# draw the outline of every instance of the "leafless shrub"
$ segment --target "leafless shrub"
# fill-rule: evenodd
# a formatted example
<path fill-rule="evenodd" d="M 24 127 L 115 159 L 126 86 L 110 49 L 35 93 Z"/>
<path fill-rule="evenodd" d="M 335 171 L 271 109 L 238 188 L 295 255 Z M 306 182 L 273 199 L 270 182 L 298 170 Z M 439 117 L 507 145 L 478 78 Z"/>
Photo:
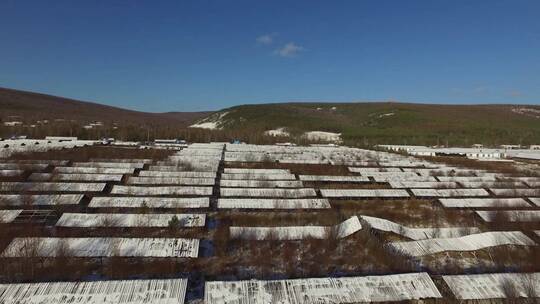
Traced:
<path fill-rule="evenodd" d="M 262 180 L 258 181 L 259 185 L 258 186 L 262 188 L 271 188 L 272 186 L 272 182 L 268 180 Z"/>
<path fill-rule="evenodd" d="M 526 296 L 531 299 L 530 303 L 534 303 L 535 299 L 533 299 L 540 296 L 540 290 L 538 290 L 537 286 L 537 282 L 534 274 L 532 273 L 524 273 L 522 277 L 521 284 L 523 287 Z"/>
<path fill-rule="evenodd" d="M 109 214 L 105 214 L 100 218 L 99 225 L 101 227 L 109 228 L 111 227 L 115 227 L 119 226 L 120 222 L 119 218 L 114 215 L 115 214 L 107 213 Z"/>
<path fill-rule="evenodd" d="M 265 240 L 268 241 L 276 241 L 280 240 L 280 238 L 278 232 L 274 229 L 269 229 L 267 234 L 265 236 Z"/>
<path fill-rule="evenodd" d="M 194 167 L 192 163 L 187 161 L 179 161 L 178 163 L 177 161 L 177 166 L 181 168 L 184 171 L 193 171 L 194 169 Z"/>
<path fill-rule="evenodd" d="M 519 297 L 519 292 L 514 284 L 511 280 L 506 279 L 505 278 L 501 284 L 501 288 L 503 292 L 503 293 L 507 299 L 513 299 Z"/>
<path fill-rule="evenodd" d="M 265 163 L 269 163 L 274 161 L 273 160 L 269 154 L 264 154 L 261 160 L 261 162 Z"/>
<path fill-rule="evenodd" d="M 334 250 L 338 247 L 339 237 L 339 230 L 337 227 L 331 226 L 326 226 L 325 229 L 324 237 L 325 243 L 324 243 L 327 252 L 330 252 Z"/>
<path fill-rule="evenodd" d="M 22 266 L 23 274 L 31 279 L 35 279 L 38 258 L 40 258 L 42 247 L 41 239 L 37 238 L 25 238 L 22 240 L 22 244 L 20 248 L 20 255 L 23 261 L 21 265 Z"/>
<path fill-rule="evenodd" d="M 22 204 L 23 208 L 31 208 L 34 204 L 35 203 L 32 195 L 23 195 L 22 198 Z"/>
<path fill-rule="evenodd" d="M 214 244 L 215 252 L 217 256 L 225 256 L 227 253 L 228 244 L 230 237 L 229 226 L 230 228 L 230 221 L 224 219 L 220 221 L 218 226 L 214 234 Z"/>
<path fill-rule="evenodd" d="M 106 272 L 111 278 L 115 278 L 122 277 L 123 260 L 122 260 L 119 241 L 114 240 L 110 245 L 108 251 L 110 254 L 107 260 L 106 268 Z"/>

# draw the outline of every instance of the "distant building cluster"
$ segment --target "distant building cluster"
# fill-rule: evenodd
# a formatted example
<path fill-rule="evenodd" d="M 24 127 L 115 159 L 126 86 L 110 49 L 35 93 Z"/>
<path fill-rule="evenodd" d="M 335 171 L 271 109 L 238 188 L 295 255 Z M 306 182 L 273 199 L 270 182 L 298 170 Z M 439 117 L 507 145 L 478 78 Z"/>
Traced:
<path fill-rule="evenodd" d="M 482 160 L 516 158 L 531 159 L 540 160 L 540 145 L 520 146 L 522 145 L 501 145 L 497 148 L 485 148 L 480 144 L 475 144 L 470 148 L 450 147 L 432 147 L 424 146 L 402 145 L 378 145 L 378 147 L 387 150 L 398 152 L 404 152 L 410 155 L 419 156 L 458 156 Z"/>

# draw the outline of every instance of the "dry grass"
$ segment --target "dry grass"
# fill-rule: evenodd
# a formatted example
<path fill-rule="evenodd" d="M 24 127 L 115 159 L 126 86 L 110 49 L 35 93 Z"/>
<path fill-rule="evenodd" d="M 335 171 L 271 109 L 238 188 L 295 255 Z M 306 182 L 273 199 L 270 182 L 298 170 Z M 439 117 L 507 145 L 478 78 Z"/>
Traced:
<path fill-rule="evenodd" d="M 276 276 L 291 278 L 327 276 L 336 273 L 354 275 L 413 271 L 413 266 L 407 259 L 392 254 L 385 250 L 382 242 L 364 230 L 342 240 L 337 240 L 330 235 L 328 239 L 310 239 L 298 241 L 259 241 L 237 240 L 231 241 L 227 255 L 221 257 L 221 263 L 211 266 L 207 271 L 210 276 L 221 276 L 234 275 L 240 279 L 261 278 L 261 279 Z"/>
<path fill-rule="evenodd" d="M 536 272 L 540 270 L 540 249 L 536 246 L 498 246 L 470 252 L 447 252 L 426 256 L 420 259 L 430 272 L 444 274 L 460 274 L 464 272 L 486 273 L 491 272 L 506 272 L 510 269 L 516 272 Z"/>
<path fill-rule="evenodd" d="M 482 221 L 477 220 L 474 212 L 470 210 L 462 210 L 446 209 L 439 205 L 436 201 L 430 200 L 411 199 L 405 200 L 390 200 L 372 199 L 370 200 L 351 200 L 347 201 L 335 200 L 331 200 L 332 207 L 338 210 L 345 215 L 364 215 L 378 217 L 399 223 L 408 226 L 440 227 L 445 226 L 481 226 Z"/>
<path fill-rule="evenodd" d="M 263 169 L 289 169 L 293 174 L 306 175 L 355 175 L 348 171 L 347 166 L 337 166 L 318 164 L 289 164 L 273 162 L 235 162 L 231 163 L 226 163 L 225 166 L 227 168 L 240 168 Z"/>
<path fill-rule="evenodd" d="M 28 159 L 41 160 L 70 160 L 80 162 L 88 161 L 92 158 L 115 159 L 146 159 L 161 160 L 173 154 L 176 151 L 161 149 L 149 149 L 127 148 L 119 147 L 97 146 L 92 146 L 88 147 L 82 147 L 70 149 L 57 150 L 44 152 L 38 152 L 15 154 L 10 158 L 24 160 Z"/>
<path fill-rule="evenodd" d="M 343 220 L 342 216 L 335 210 L 309 211 L 300 211 L 284 212 L 277 211 L 275 212 L 237 212 L 233 211 L 227 212 L 220 212 L 216 217 L 218 220 L 230 223 L 231 226 L 293 226 L 316 225 L 334 225 Z"/>

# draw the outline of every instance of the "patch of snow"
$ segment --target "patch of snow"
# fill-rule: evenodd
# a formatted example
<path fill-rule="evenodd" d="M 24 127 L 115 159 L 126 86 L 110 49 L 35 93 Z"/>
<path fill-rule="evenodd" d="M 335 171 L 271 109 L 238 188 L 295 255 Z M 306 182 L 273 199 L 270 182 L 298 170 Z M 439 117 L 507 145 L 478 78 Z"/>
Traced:
<path fill-rule="evenodd" d="M 201 123 L 195 124 L 190 126 L 190 128 L 197 128 L 206 129 L 210 129 L 215 130 L 213 129 L 218 129 L 218 127 L 217 122 L 204 122 L 206 123 Z"/>
<path fill-rule="evenodd" d="M 283 127 L 278 128 L 273 130 L 268 130 L 263 133 L 266 135 L 276 137 L 289 137 L 290 135 L 290 133 L 286 131 L 287 130 Z"/>
<path fill-rule="evenodd" d="M 533 108 L 521 107 L 517 107 L 511 109 L 512 112 L 523 115 L 530 116 L 537 118 L 540 118 L 540 110 Z"/>
<path fill-rule="evenodd" d="M 222 129 L 222 125 L 223 123 L 222 119 L 230 112 L 224 112 L 217 115 L 212 115 L 188 127 L 192 128 L 209 129 L 211 130 Z"/>
<path fill-rule="evenodd" d="M 310 131 L 304 133 L 304 137 L 308 139 L 308 140 L 315 141 L 336 142 L 341 142 L 341 133 L 336 133 L 320 131 Z"/>
<path fill-rule="evenodd" d="M 337 110 L 337 106 L 336 108 L 335 106 L 330 109 L 334 111 Z"/>
<path fill-rule="evenodd" d="M 378 116 L 379 118 L 391 116 L 395 115 L 395 113 L 393 112 L 389 112 L 391 113 L 387 113 L 381 114 Z"/>

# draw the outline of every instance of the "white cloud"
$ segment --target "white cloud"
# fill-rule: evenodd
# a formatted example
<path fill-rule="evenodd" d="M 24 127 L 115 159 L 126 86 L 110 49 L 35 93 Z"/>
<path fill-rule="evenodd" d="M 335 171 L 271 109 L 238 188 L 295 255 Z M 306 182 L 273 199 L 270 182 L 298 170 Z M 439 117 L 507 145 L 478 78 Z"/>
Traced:
<path fill-rule="evenodd" d="M 256 42 L 259 44 L 265 45 L 269 45 L 273 43 L 275 34 L 264 34 L 266 35 L 262 35 L 256 38 Z"/>
<path fill-rule="evenodd" d="M 296 56 L 299 52 L 303 51 L 305 49 L 303 47 L 298 45 L 293 42 L 289 42 L 282 47 L 276 50 L 275 49 L 275 54 L 276 54 L 282 57 L 292 57 Z"/>

